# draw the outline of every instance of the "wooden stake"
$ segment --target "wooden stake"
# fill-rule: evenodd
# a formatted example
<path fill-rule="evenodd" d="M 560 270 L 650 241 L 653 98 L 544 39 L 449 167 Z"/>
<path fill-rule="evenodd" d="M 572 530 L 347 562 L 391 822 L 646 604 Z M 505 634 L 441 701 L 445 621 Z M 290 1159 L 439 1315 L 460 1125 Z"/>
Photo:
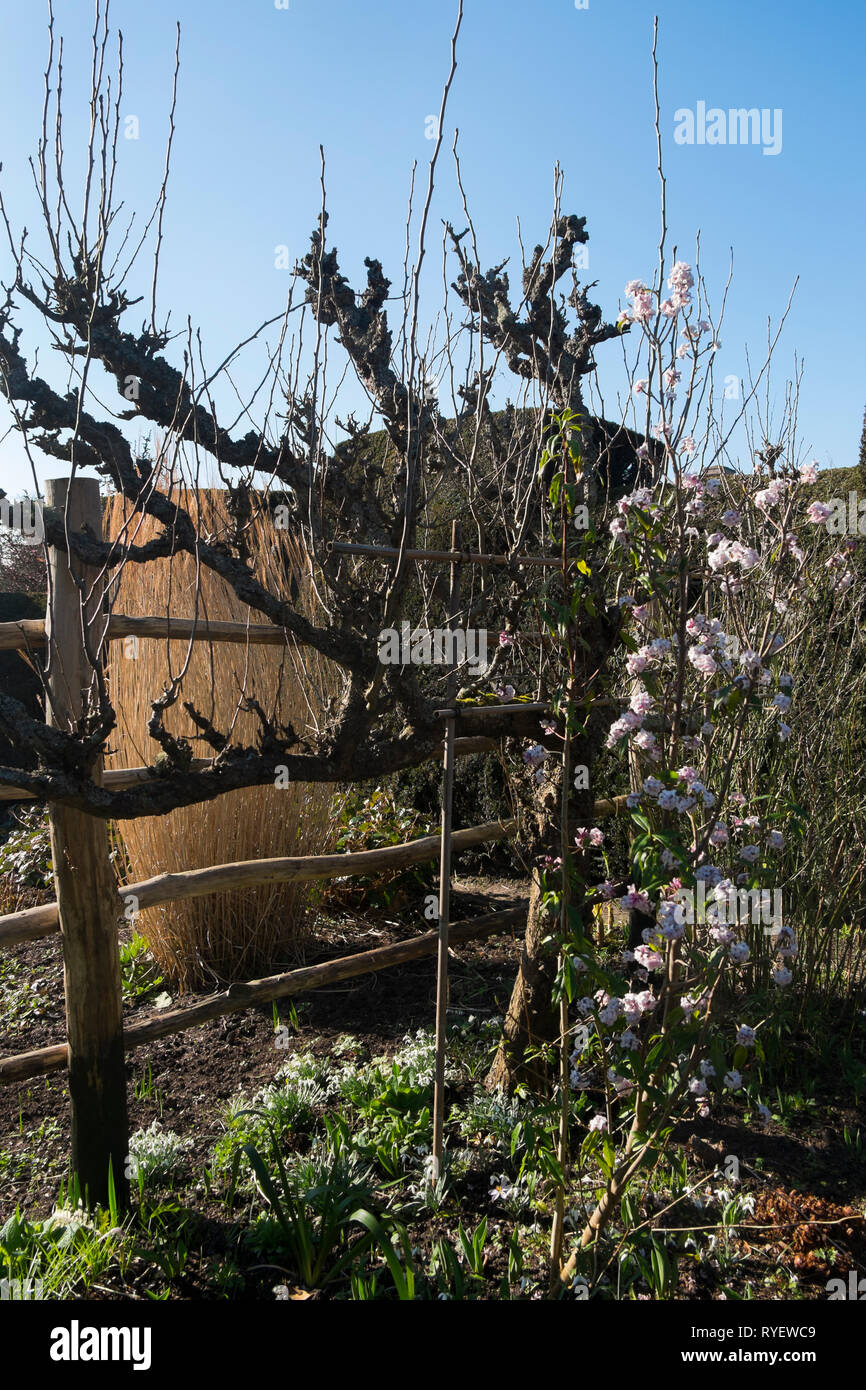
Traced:
<path fill-rule="evenodd" d="M 71 1163 L 87 1205 L 108 1202 L 110 1164 L 118 1206 L 127 1205 L 128 1125 L 122 1013 L 122 993 L 117 936 L 118 901 L 106 822 L 54 803 L 50 809 L 51 841 L 59 918 L 63 946 L 72 1142 Z M 103 584 L 99 572 L 87 567 L 61 549 L 49 549 L 49 599 L 47 624 L 47 721 L 66 732 L 77 725 L 95 688 L 95 672 L 86 655 L 85 638 L 94 654 L 100 651 L 105 622 L 102 607 Z M 65 512 L 68 533 L 87 527 L 98 540 L 102 534 L 102 506 L 97 479 L 51 480 L 46 483 L 47 504 Z M 101 777 L 101 765 L 93 774 Z"/>
<path fill-rule="evenodd" d="M 436 1007 L 435 1066 L 431 1182 L 437 1182 L 441 1175 L 444 1141 L 444 1100 L 447 1041 L 448 969 L 452 822 L 454 767 L 455 719 L 453 713 L 446 717 L 443 764 L 443 788 L 442 797 Z M 459 609 L 460 566 L 458 559 L 451 563 L 448 625 L 451 630 L 455 627 Z M 446 686 L 446 701 L 453 706 L 456 695 L 456 669 L 452 663 Z M 455 520 L 452 524 L 452 552 L 458 552 L 461 540 L 461 525 Z"/>

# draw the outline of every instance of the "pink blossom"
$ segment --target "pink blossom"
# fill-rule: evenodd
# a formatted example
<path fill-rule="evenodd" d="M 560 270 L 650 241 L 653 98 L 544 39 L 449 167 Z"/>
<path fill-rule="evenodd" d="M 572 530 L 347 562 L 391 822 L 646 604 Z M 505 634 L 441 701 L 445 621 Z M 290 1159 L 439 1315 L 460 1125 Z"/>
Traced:
<path fill-rule="evenodd" d="M 664 958 L 650 946 L 646 945 L 641 945 L 636 947 L 634 953 L 636 961 L 645 969 L 649 971 L 655 971 L 664 969 Z"/>
<path fill-rule="evenodd" d="M 690 291 L 694 284 L 694 279 L 689 265 L 682 261 L 677 261 L 672 268 L 668 280 L 668 286 L 675 294 L 687 300 Z"/>
<path fill-rule="evenodd" d="M 687 654 L 689 661 L 699 673 L 707 677 L 715 674 L 718 668 L 717 663 L 713 657 L 706 649 L 705 644 L 690 647 Z"/>
<path fill-rule="evenodd" d="M 810 504 L 807 510 L 806 515 L 809 522 L 813 524 L 820 524 L 825 522 L 831 514 L 832 508 L 828 505 L 817 501 Z"/>
<path fill-rule="evenodd" d="M 622 897 L 620 905 L 625 910 L 638 910 L 648 914 L 651 912 L 651 906 L 649 900 L 645 894 L 638 890 L 634 884 L 630 884 L 628 890 L 627 894 Z"/>

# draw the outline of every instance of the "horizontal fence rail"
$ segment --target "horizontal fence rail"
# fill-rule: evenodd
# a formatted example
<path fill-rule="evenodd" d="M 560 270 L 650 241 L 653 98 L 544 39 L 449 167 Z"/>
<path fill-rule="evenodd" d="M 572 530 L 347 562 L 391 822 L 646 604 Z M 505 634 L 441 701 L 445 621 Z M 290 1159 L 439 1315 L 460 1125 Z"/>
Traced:
<path fill-rule="evenodd" d="M 306 645 L 281 626 L 222 620 L 190 619 L 176 617 L 136 616 L 113 614 L 108 619 L 107 636 L 111 641 L 133 636 L 182 641 L 196 640 L 217 643 L 244 643 L 282 646 L 293 641 L 299 645 Z M 26 619 L 0 623 L 0 650 L 39 649 L 46 645 L 45 621 L 41 619 Z"/>
<path fill-rule="evenodd" d="M 441 834 L 435 834 L 397 845 L 370 850 L 319 856 L 289 857 L 246 861 L 159 875 L 137 883 L 118 886 L 118 917 L 130 898 L 135 898 L 138 910 L 174 901 L 279 882 L 300 882 L 365 875 L 385 869 L 407 867 L 437 858 L 441 847 Z M 0 917 L 0 948 L 46 937 L 59 930 L 58 907 L 55 901 Z M 453 832 L 451 838 L 453 851 L 512 838 L 517 832 L 518 822 L 514 819 L 503 822 L 492 822 Z M 627 811 L 627 795 L 600 800 L 594 804 L 594 817 L 599 820 Z"/>
<path fill-rule="evenodd" d="M 406 867 L 438 857 L 441 837 L 436 834 L 398 845 L 363 851 L 317 856 L 287 857 L 246 861 L 159 875 L 137 883 L 118 886 L 118 915 L 129 898 L 135 898 L 138 910 L 174 901 L 280 882 L 300 882 L 364 875 L 385 869 Z M 52 902 L 0 917 L 0 946 L 38 939 L 58 930 L 58 904 Z M 454 851 L 510 838 L 516 833 L 517 821 L 491 822 L 452 833 Z"/>
<path fill-rule="evenodd" d="M 407 941 L 244 983 L 231 985 L 227 990 L 188 1007 L 159 1015 L 124 1030 L 123 1039 L 125 1052 L 178 1031 L 183 1031 L 237 1011 L 435 954 L 438 943 L 438 932 L 434 931 Z M 10 1084 L 66 1068 L 68 1055 L 65 1043 L 0 1059 L 0 1084 Z M 521 925 L 525 921 L 526 905 L 524 900 L 520 905 L 451 925 L 449 936 L 451 945 L 478 939 Z"/>

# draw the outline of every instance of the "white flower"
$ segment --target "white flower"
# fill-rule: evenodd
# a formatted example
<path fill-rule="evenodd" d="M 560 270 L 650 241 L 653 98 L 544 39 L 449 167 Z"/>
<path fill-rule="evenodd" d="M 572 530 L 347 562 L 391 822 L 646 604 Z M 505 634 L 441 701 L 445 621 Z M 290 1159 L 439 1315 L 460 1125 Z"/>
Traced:
<path fill-rule="evenodd" d="M 742 1077 L 739 1071 L 732 1069 L 724 1075 L 724 1084 L 727 1089 L 734 1090 L 740 1089 L 742 1085 Z"/>

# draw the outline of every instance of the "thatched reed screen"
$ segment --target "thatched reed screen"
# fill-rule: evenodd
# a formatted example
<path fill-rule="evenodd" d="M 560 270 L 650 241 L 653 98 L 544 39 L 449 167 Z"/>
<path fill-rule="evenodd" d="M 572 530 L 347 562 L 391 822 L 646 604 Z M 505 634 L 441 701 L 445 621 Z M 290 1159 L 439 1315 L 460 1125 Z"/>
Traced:
<path fill-rule="evenodd" d="M 119 768 L 153 762 L 157 750 L 147 731 L 153 702 L 172 681 L 180 679 L 179 698 L 165 714 L 165 727 L 174 735 L 190 738 L 195 757 L 211 756 L 182 704 L 187 700 L 219 730 L 231 730 L 232 743 L 255 744 L 260 721 L 243 704 L 252 696 L 269 716 L 300 731 L 317 725 L 334 678 L 326 663 L 288 639 L 285 647 L 132 639 L 111 644 L 110 681 L 119 723 L 105 766 Z M 129 879 L 251 858 L 326 853 L 333 843 L 329 787 L 305 784 L 284 788 L 270 786 L 234 791 L 207 803 L 124 823 L 121 832 Z M 309 885 L 277 884 L 146 909 L 138 924 L 163 972 L 179 990 L 213 987 L 216 982 L 245 978 L 271 964 L 301 960 Z M 211 570 L 198 570 L 193 557 L 183 554 L 142 565 L 126 565 L 112 591 L 114 609 L 130 615 L 160 615 L 207 620 L 260 621 Z M 286 533 L 276 529 L 266 510 L 255 508 L 247 527 L 249 550 L 258 575 L 273 592 L 311 595 L 306 560 Z M 229 528 L 225 494 L 215 490 L 183 491 L 179 499 L 203 533 L 216 539 Z M 122 498 L 114 497 L 107 506 L 105 533 L 142 544 L 156 532 L 155 522 L 130 515 Z"/>

